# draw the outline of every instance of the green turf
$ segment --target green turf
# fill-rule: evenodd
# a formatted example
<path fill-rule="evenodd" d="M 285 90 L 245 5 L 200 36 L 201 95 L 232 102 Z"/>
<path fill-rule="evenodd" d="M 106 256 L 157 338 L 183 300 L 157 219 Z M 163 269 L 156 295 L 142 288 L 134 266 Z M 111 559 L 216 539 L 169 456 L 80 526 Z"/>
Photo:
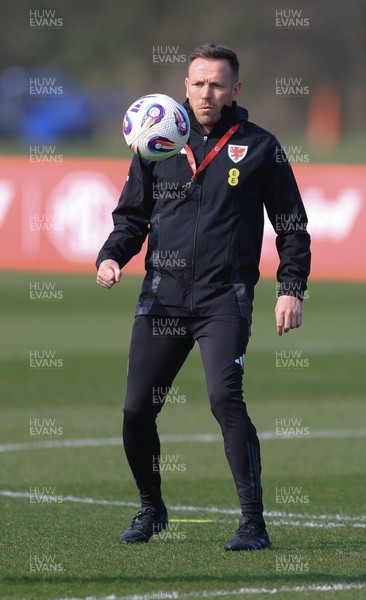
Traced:
<path fill-rule="evenodd" d="M 365 584 L 365 511 L 365 359 L 364 320 L 366 285 L 314 281 L 304 305 L 304 327 L 278 339 L 274 324 L 275 282 L 263 281 L 257 287 L 252 335 L 246 360 L 245 395 L 250 413 L 260 433 L 272 439 L 262 439 L 263 485 L 268 528 L 275 550 L 249 553 L 225 553 L 222 546 L 235 530 L 238 514 L 211 512 L 209 508 L 238 509 L 237 499 L 220 440 L 211 442 L 163 441 L 162 454 L 175 457 L 181 470 L 163 473 L 164 494 L 172 519 L 214 519 L 204 523 L 174 522 L 165 536 L 139 547 L 121 547 L 117 542 L 119 532 L 128 524 L 137 508 L 128 506 L 77 503 L 68 497 L 137 503 L 136 490 L 120 445 L 13 450 L 1 453 L 1 490 L 29 493 L 31 487 L 50 488 L 58 503 L 36 503 L 25 497 L 1 497 L 1 553 L 2 599 L 105 598 L 147 594 L 146 598 L 203 597 L 203 592 L 226 591 L 225 598 L 252 597 L 246 593 L 231 595 L 230 590 L 309 586 Z M 20 274 L 2 273 L 1 314 L 1 444 L 54 442 L 72 439 L 119 438 L 121 427 L 121 411 L 126 379 L 126 362 L 135 303 L 141 278 L 124 277 L 120 285 L 108 292 L 96 286 L 94 275 L 65 276 L 46 273 Z M 174 384 L 186 402 L 167 405 L 158 420 L 161 434 L 220 434 L 209 409 L 199 352 L 195 347 Z M 275 597 L 306 599 L 364 598 L 366 587 L 344 591 L 278 592 Z M 63 364 L 58 368 L 33 369 L 29 365 L 29 350 L 54 351 Z M 61 294 L 60 300 L 30 301 L 29 286 L 33 283 L 52 282 Z M 272 438 L 280 419 L 294 420 L 311 433 L 291 439 Z M 62 435 L 30 436 L 30 419 L 52 419 Z M 276 352 L 301 353 L 301 367 L 276 367 Z M 280 487 L 298 488 L 296 502 L 281 503 Z M 314 437 L 317 431 L 340 430 L 345 437 Z M 180 505 L 197 507 L 195 511 L 174 508 Z M 269 598 L 267 593 L 255 593 L 255 599 Z M 52 561 L 46 572 L 46 557 Z M 308 526 L 317 522 L 323 527 Z M 318 515 L 329 515 L 317 521 Z"/>

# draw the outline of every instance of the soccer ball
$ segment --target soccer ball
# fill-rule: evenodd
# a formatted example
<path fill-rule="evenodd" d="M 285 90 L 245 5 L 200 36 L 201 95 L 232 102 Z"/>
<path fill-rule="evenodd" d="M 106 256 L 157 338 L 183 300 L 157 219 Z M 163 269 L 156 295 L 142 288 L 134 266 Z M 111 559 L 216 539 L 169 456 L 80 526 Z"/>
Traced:
<path fill-rule="evenodd" d="M 123 121 L 123 133 L 127 144 L 132 151 L 141 158 L 153 161 L 162 161 L 180 152 L 186 143 L 190 133 L 190 124 L 188 114 L 182 105 L 169 96 L 161 94 L 150 94 L 142 97 L 135 101 L 126 112 Z"/>

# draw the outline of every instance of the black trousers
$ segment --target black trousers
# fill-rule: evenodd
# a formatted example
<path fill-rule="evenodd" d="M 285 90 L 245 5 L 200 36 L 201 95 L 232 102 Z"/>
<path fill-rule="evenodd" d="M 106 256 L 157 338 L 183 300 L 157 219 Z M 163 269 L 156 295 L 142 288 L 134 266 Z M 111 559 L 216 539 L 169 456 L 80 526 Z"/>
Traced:
<path fill-rule="evenodd" d="M 211 409 L 221 428 L 226 455 L 233 475 L 243 515 L 261 515 L 263 510 L 262 499 L 260 449 L 256 430 L 248 415 L 242 391 L 243 362 L 249 335 L 249 324 L 244 318 L 228 315 L 203 318 L 137 316 L 134 323 L 130 348 L 126 399 L 124 409 L 123 438 L 126 455 L 139 490 L 142 506 L 156 504 L 161 496 L 161 475 L 155 464 L 160 452 L 160 443 L 157 431 L 156 418 L 163 405 L 166 394 L 196 341 L 199 345 L 203 363 Z"/>

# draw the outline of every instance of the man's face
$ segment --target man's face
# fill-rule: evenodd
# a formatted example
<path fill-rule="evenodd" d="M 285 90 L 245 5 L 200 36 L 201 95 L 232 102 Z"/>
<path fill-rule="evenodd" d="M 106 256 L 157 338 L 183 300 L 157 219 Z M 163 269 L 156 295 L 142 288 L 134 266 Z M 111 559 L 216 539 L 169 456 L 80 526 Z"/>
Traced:
<path fill-rule="evenodd" d="M 241 88 L 241 83 L 236 80 L 231 68 L 230 63 L 225 59 L 215 59 L 195 58 L 189 67 L 188 76 L 185 80 L 186 90 L 186 94 L 197 120 L 205 133 L 209 133 L 221 116 L 221 110 L 224 105 L 231 106 L 232 102 L 236 99 Z"/>

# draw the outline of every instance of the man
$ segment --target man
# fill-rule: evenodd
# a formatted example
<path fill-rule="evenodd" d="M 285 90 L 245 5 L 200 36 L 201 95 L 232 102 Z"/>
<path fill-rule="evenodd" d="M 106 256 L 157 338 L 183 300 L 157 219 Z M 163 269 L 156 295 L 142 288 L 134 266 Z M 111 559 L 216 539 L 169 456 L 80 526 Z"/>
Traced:
<path fill-rule="evenodd" d="M 248 415 L 242 392 L 243 363 L 249 336 L 254 288 L 259 276 L 258 269 L 263 231 L 263 204 L 274 227 L 280 218 L 296 220 L 297 228 L 280 228 L 276 240 L 280 261 L 278 270 L 279 292 L 276 308 L 277 331 L 279 335 L 301 325 L 302 301 L 310 265 L 309 239 L 306 215 L 291 168 L 285 159 L 278 162 L 281 150 L 274 135 L 247 120 L 247 111 L 235 104 L 242 85 L 238 80 L 238 59 L 230 48 L 205 43 L 189 56 L 185 106 L 191 120 L 191 134 L 185 150 L 165 161 L 154 163 L 134 157 L 118 206 L 113 213 L 114 229 L 100 251 L 97 261 L 97 283 L 108 289 L 120 281 L 122 269 L 134 254 L 138 253 L 147 235 L 146 275 L 138 302 L 130 347 L 127 389 L 124 411 L 123 439 L 126 454 L 140 494 L 141 508 L 129 528 L 119 537 L 122 543 L 148 542 L 152 535 L 166 528 L 168 521 L 166 508 L 161 495 L 161 478 L 155 462 L 161 450 L 155 420 L 164 402 L 164 390 L 168 390 L 196 341 L 200 348 L 212 411 L 222 430 L 226 455 L 234 478 L 242 512 L 237 531 L 225 546 L 225 550 L 251 550 L 271 547 L 263 515 L 260 451 L 256 430 Z M 181 327 L 177 334 L 156 336 L 156 324 L 172 318 Z M 171 200 L 163 191 L 168 189 L 178 191 Z M 158 404 L 154 399 L 154 390 L 162 390 Z M 175 261 L 164 260 L 167 254 L 179 258 Z"/>

